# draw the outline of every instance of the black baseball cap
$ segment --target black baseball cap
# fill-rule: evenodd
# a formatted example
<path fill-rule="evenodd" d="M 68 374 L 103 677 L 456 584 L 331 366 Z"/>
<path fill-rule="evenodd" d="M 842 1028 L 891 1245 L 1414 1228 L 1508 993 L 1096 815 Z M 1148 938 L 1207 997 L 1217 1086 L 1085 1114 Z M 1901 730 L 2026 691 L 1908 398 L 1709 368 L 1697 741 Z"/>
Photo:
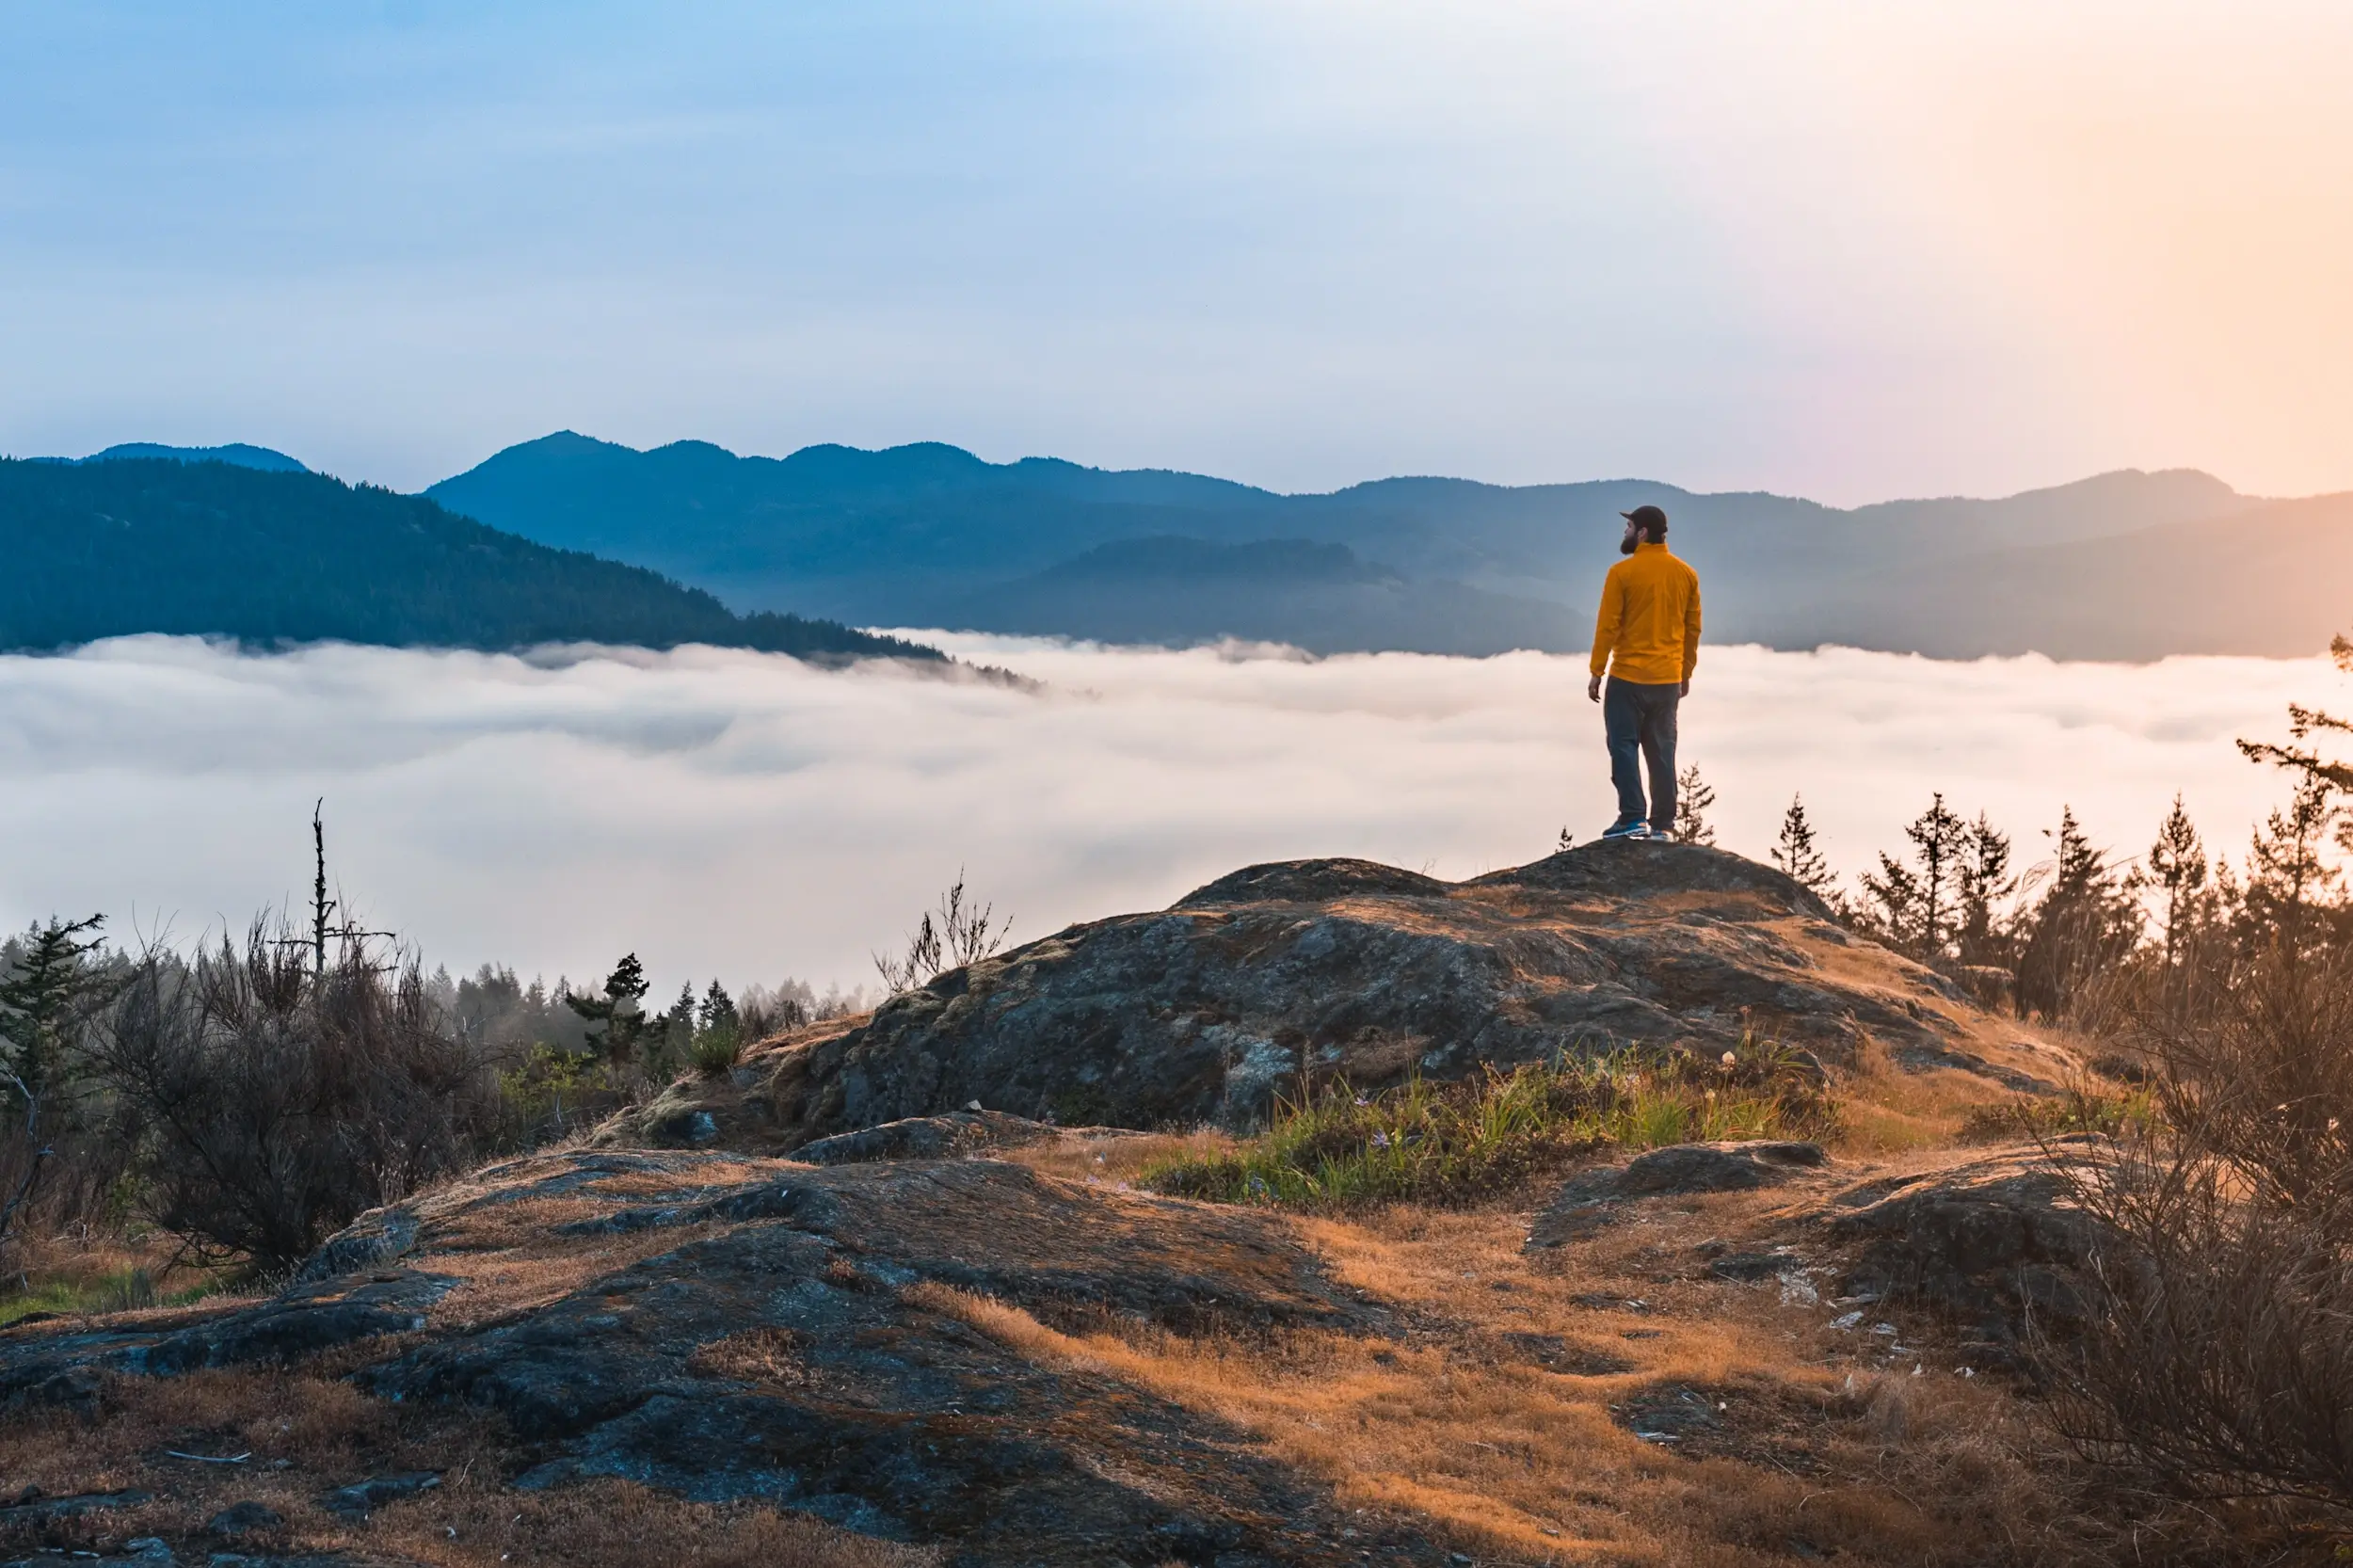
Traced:
<path fill-rule="evenodd" d="M 1622 518 L 1648 531 L 1664 531 L 1669 520 L 1662 509 L 1654 504 L 1645 504 L 1620 514 Z"/>

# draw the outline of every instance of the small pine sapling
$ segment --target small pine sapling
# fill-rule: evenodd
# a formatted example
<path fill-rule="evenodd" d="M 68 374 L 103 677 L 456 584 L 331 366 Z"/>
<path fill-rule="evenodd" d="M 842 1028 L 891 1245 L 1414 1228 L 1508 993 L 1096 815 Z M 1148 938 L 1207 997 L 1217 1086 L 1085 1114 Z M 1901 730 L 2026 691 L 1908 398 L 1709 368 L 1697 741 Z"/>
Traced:
<path fill-rule="evenodd" d="M 1773 866 L 1810 890 L 1829 901 L 1835 896 L 1835 876 L 1820 849 L 1817 833 L 1811 823 L 1800 794 L 1795 794 L 1785 813 L 1777 841 L 1769 854 Z"/>
<path fill-rule="evenodd" d="M 2182 796 L 2177 793 L 2146 858 L 2150 883 L 2162 893 L 2163 961 L 2167 973 L 2173 972 L 2188 927 L 2195 918 L 2211 869 L 2200 836 L 2185 811 Z"/>
<path fill-rule="evenodd" d="M 701 1001 L 693 1036 L 693 1055 L 696 1066 L 707 1076 L 716 1077 L 733 1068 L 741 1057 L 743 1043 L 742 1022 L 736 1003 L 714 977 Z"/>
<path fill-rule="evenodd" d="M 1684 767 L 1677 776 L 1676 815 L 1671 838 L 1677 842 L 1713 846 L 1716 840 L 1715 831 L 1705 815 L 1717 803 L 1716 791 L 1705 782 L 1697 766 L 1694 762 Z"/>

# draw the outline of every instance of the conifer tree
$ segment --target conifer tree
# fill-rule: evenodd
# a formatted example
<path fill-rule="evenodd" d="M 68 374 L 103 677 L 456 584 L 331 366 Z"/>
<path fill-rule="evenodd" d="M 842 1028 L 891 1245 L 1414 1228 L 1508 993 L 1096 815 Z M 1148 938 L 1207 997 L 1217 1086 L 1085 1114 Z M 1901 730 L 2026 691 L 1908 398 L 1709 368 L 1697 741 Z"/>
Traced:
<path fill-rule="evenodd" d="M 2256 835 L 2233 923 L 2244 939 L 2302 946 L 2322 939 L 2349 918 L 2339 889 L 2341 872 L 2323 861 L 2321 845 L 2331 839 L 2341 849 L 2353 850 L 2353 815 L 2344 808 L 2345 796 L 2353 795 L 2353 764 L 2323 757 L 2316 747 L 2284 746 L 2241 739 L 2236 744 L 2249 760 L 2272 763 L 2289 772 L 2297 783 L 2285 811 L 2275 810 Z M 2353 734 L 2353 721 L 2298 704 L 2289 705 L 2291 735 L 2302 742 L 2318 733 Z M 2353 674 L 2353 644 L 2341 634 L 2331 640 L 2330 653 L 2339 669 Z"/>
<path fill-rule="evenodd" d="M 1834 898 L 1835 877 L 1818 846 L 1817 836 L 1806 812 L 1801 795 L 1796 793 L 1785 814 L 1778 840 L 1769 855 L 1775 867 L 1812 891 L 1827 899 Z"/>
<path fill-rule="evenodd" d="M 1996 923 L 1995 905 L 2018 890 L 2018 879 L 2010 874 L 2011 844 L 2009 836 L 1994 828 L 1984 812 L 1967 828 L 1957 868 L 1957 918 L 1953 939 L 1959 960 L 1966 966 L 1998 965 L 2009 957 L 2008 941 Z"/>
<path fill-rule="evenodd" d="M 2248 863 L 2243 904 L 2249 934 L 2298 946 L 2316 936 L 2322 906 L 2331 902 L 2343 873 L 2324 861 L 2324 845 L 2333 837 L 2342 841 L 2346 824 L 2336 785 L 2324 770 L 2301 771 L 2285 810 L 2274 809 L 2254 836 Z"/>
<path fill-rule="evenodd" d="M 691 1053 L 694 1045 L 696 1006 L 692 983 L 684 983 L 677 999 L 667 1011 L 651 1019 L 644 1030 L 642 1050 L 644 1075 L 649 1081 L 658 1083 L 669 1080 Z"/>
<path fill-rule="evenodd" d="M 2353 792 L 2353 765 L 2322 758 L 2315 749 L 2283 746 L 2241 739 L 2235 744 L 2250 760 L 2270 762 L 2295 774 L 2304 784 L 2325 786 L 2324 796 Z M 2303 741 L 2316 732 L 2353 733 L 2353 722 L 2324 712 L 2293 703 L 2289 705 L 2291 736 Z M 2341 634 L 2332 638 L 2330 653 L 2339 669 L 2353 674 L 2353 643 Z M 2353 850 L 2353 821 L 2337 824 L 2337 839 L 2341 846 Z"/>
<path fill-rule="evenodd" d="M 1671 837 L 1675 842 L 1712 845 L 1717 841 L 1714 828 L 1706 820 L 1706 814 L 1717 803 L 1716 792 L 1704 781 L 1697 766 L 1694 762 L 1684 767 L 1678 775 L 1675 824 Z"/>
<path fill-rule="evenodd" d="M 1915 950 L 1921 924 L 1921 911 L 1925 903 L 1919 877 L 1904 863 L 1881 851 L 1879 872 L 1864 872 L 1859 879 L 1868 903 L 1858 908 L 1857 914 L 1866 928 L 1890 945 L 1902 950 Z"/>
<path fill-rule="evenodd" d="M 740 1032 L 740 1019 L 737 1005 L 716 978 L 712 981 L 700 1003 L 697 1029 L 699 1033 L 720 1035 L 732 1039 Z"/>
<path fill-rule="evenodd" d="M 29 930 L 0 980 L 0 1083 L 5 1083 L 13 1119 L 21 1118 L 24 1163 L 15 1190 L 0 1202 L 0 1243 L 8 1240 L 37 1192 L 50 1154 L 48 1119 L 67 1071 L 67 1053 L 105 982 L 88 961 L 101 942 L 94 934 L 103 923 L 102 915 L 76 921 L 51 920 Z"/>
<path fill-rule="evenodd" d="M 627 953 L 606 979 L 600 997 L 568 995 L 567 1005 L 590 1023 L 590 1040 L 616 1064 L 632 1061 L 645 1019 L 639 1003 L 650 988 L 636 954 Z"/>
<path fill-rule="evenodd" d="M 2163 962 L 2168 973 L 2175 968 L 2187 924 L 2196 917 L 2211 869 L 2201 839 L 2185 809 L 2182 796 L 2177 793 L 2146 858 L 2150 880 L 2163 894 Z"/>
<path fill-rule="evenodd" d="M 1863 888 L 1880 907 L 1880 918 L 1892 939 L 1928 962 L 1945 958 L 1961 864 L 1969 850 L 1971 838 L 1969 826 L 1945 805 L 1941 792 L 1932 796 L 1931 806 L 1904 828 L 1919 868 L 1916 872 L 1882 851 L 1879 874 L 1863 873 Z"/>
<path fill-rule="evenodd" d="M 2134 884 L 2091 843 L 2069 808 L 2063 808 L 2048 883 L 2027 923 L 2026 937 L 2019 964 L 2018 1000 L 2021 1013 L 2032 1011 L 2053 1019 L 2062 1016 L 2078 989 L 2091 976 L 2129 955 L 2141 935 L 2142 915 L 2134 898 Z"/>

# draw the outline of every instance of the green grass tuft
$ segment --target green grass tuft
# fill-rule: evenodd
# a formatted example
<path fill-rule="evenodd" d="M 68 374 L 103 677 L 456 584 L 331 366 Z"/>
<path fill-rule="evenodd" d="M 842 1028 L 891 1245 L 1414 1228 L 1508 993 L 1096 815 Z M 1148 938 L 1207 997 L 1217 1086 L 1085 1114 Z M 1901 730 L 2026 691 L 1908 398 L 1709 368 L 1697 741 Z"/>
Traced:
<path fill-rule="evenodd" d="M 739 1030 L 730 1023 L 699 1030 L 694 1035 L 689 1053 L 694 1067 L 706 1078 L 723 1077 L 739 1064 L 743 1051 L 743 1043 Z"/>
<path fill-rule="evenodd" d="M 1417 1078 L 1377 1095 L 1357 1094 L 1344 1080 L 1279 1106 L 1269 1128 L 1233 1153 L 1172 1160 L 1142 1171 L 1141 1183 L 1163 1193 L 1224 1202 L 1328 1208 L 1401 1201 L 1439 1204 L 1473 1202 L 1555 1169 L 1604 1144 L 1642 1149 L 1685 1142 L 1820 1135 L 1835 1126 L 1836 1109 L 1812 1068 L 1774 1043 L 1745 1039 L 1729 1063 L 1682 1052 L 1619 1052 L 1593 1060 L 1524 1065 L 1507 1073 L 1489 1067 L 1478 1079 L 1441 1086 Z"/>

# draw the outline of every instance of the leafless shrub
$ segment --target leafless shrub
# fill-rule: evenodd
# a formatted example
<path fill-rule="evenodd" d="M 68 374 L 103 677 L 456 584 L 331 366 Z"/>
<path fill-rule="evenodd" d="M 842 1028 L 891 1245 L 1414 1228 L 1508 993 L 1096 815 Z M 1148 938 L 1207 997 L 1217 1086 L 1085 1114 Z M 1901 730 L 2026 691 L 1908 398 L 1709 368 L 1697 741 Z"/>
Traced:
<path fill-rule="evenodd" d="M 127 1132 L 138 1140 L 143 1206 L 151 1219 L 205 1256 L 239 1256 L 263 1272 L 289 1266 L 358 1212 L 401 1196 L 422 1181 L 462 1164 L 498 1120 L 496 1080 L 432 999 L 413 959 L 381 967 L 359 942 L 345 942 L 341 960 L 318 970 L 309 951 L 257 922 L 239 948 L 227 938 L 187 959 L 157 949 L 140 957 L 88 1047 L 93 1063 L 120 1099 Z"/>
<path fill-rule="evenodd" d="M 2353 957 L 2281 946 L 2256 955 L 2197 1013 L 2145 1015 L 2139 1045 L 2153 1065 L 2149 1089 L 2156 1115 L 2089 1144 L 2089 1160 L 2073 1166 L 2076 1195 L 2106 1234 L 2088 1279 L 2081 1332 L 2041 1340 L 2041 1359 L 2061 1427 L 2086 1455 L 2182 1496 L 2266 1497 L 2353 1512 Z"/>
<path fill-rule="evenodd" d="M 965 967 L 992 955 L 1001 948 L 1010 927 L 1010 918 L 1000 920 L 994 917 L 992 904 L 975 904 L 968 899 L 963 871 L 942 898 L 936 912 L 926 911 L 901 955 L 873 954 L 873 962 L 888 996 L 921 987 L 950 968 Z"/>

